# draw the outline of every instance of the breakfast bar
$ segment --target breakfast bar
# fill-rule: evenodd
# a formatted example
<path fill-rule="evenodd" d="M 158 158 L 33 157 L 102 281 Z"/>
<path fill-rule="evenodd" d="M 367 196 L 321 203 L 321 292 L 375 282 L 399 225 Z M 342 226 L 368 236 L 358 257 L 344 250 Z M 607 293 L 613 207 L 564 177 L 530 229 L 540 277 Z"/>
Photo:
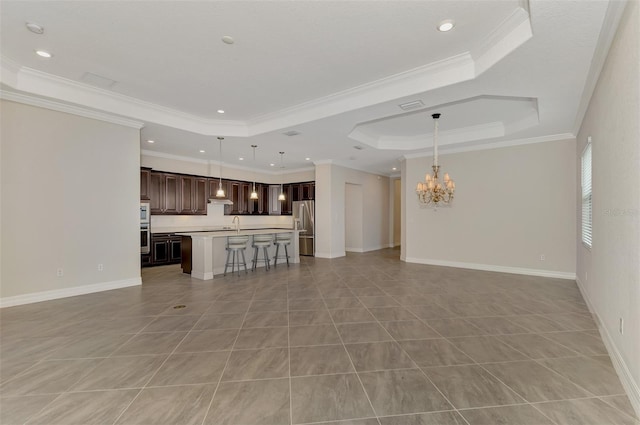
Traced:
<path fill-rule="evenodd" d="M 262 229 L 221 230 L 215 231 L 183 232 L 174 233 L 178 236 L 182 236 L 182 255 L 183 259 L 182 266 L 183 272 L 190 273 L 193 278 L 204 280 L 209 280 L 224 272 L 226 259 L 226 245 L 228 236 L 250 236 L 245 254 L 247 262 L 247 268 L 251 269 L 251 259 L 253 258 L 252 237 L 256 235 L 270 234 L 275 235 L 281 233 L 291 233 L 292 237 L 288 252 L 290 263 L 299 263 L 299 235 L 300 231 L 286 228 L 264 228 Z M 276 248 L 274 244 L 268 249 L 269 257 L 273 260 Z M 277 264 L 286 267 L 286 262 L 282 260 Z M 279 255 L 285 255 L 281 251 Z"/>

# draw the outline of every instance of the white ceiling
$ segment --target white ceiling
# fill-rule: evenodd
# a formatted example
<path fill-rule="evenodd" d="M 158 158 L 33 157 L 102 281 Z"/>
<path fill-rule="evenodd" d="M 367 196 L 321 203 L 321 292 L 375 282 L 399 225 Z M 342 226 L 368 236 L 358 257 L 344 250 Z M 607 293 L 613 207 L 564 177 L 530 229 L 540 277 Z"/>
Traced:
<path fill-rule="evenodd" d="M 427 153 L 431 150 L 432 112 L 441 112 L 442 152 L 515 142 L 547 140 L 574 134 L 623 7 L 621 1 L 511 0 L 487 1 L 161 1 L 6 1 L 1 2 L 2 97 L 29 95 L 143 122 L 141 148 L 147 152 L 219 161 L 216 136 L 224 136 L 224 163 L 270 170 L 269 163 L 279 162 L 278 151 L 285 151 L 285 165 L 289 170 L 311 165 L 306 157 L 389 175 L 403 155 Z M 452 18 L 457 26 L 446 34 L 436 30 L 438 22 Z M 425 106 L 409 113 L 397 105 L 419 99 Z M 27 31 L 25 22 L 34 22 L 46 28 L 41 36 Z M 35 56 L 34 49 L 48 49 L 55 57 L 47 60 Z M 86 73 L 107 79 L 100 88 Z M 236 39 L 233 45 L 224 44 L 220 39 L 227 34 Z M 258 144 L 255 164 L 251 159 L 251 144 Z M 291 129 L 301 133 L 291 137 L 281 134 Z"/>

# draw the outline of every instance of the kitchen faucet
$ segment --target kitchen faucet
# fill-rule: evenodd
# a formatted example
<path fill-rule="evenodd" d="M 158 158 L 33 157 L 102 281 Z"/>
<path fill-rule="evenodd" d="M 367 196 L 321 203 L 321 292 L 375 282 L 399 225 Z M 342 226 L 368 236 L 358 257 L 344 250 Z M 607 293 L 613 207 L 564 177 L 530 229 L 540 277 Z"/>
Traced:
<path fill-rule="evenodd" d="M 240 217 L 236 215 L 236 217 L 235 215 L 232 221 L 232 225 L 234 222 L 236 225 L 236 232 L 239 233 L 240 229 Z"/>

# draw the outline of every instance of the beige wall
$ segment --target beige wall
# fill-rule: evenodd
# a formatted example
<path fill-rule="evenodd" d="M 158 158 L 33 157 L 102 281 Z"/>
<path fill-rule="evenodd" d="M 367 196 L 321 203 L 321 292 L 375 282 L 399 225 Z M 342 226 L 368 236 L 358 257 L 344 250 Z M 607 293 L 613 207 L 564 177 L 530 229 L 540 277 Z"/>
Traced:
<path fill-rule="evenodd" d="M 577 275 L 583 294 L 602 323 L 601 334 L 609 344 L 610 352 L 637 412 L 640 414 L 640 182 L 640 85 L 639 81 L 640 21 L 639 2 L 629 2 L 610 50 L 580 129 L 574 159 L 578 163 L 577 180 Z M 591 251 L 581 244 L 581 210 L 579 167 L 581 154 L 588 136 L 592 136 L 593 174 L 593 241 Z M 619 332 L 619 319 L 624 318 L 624 335 Z"/>
<path fill-rule="evenodd" d="M 139 130 L 46 109 L 1 100 L 1 178 L 2 194 L 1 212 L 2 278 L 0 296 L 4 305 L 20 302 L 26 296 L 53 290 L 51 297 L 70 295 L 84 291 L 80 288 L 93 285 L 93 289 L 140 284 L 139 226 Z M 65 270 L 63 277 L 57 277 L 58 268 Z M 104 270 L 98 272 L 98 264 L 103 264 Z"/>
<path fill-rule="evenodd" d="M 316 170 L 316 256 L 331 258 L 345 256 L 345 192 L 347 183 L 361 185 L 363 196 L 363 214 L 362 218 L 363 234 L 362 251 L 369 251 L 388 247 L 390 242 L 389 233 L 390 220 L 389 191 L 389 178 L 331 164 L 318 164 Z"/>
<path fill-rule="evenodd" d="M 363 252 L 363 218 L 364 214 L 363 207 L 363 190 L 361 185 L 346 183 L 345 188 L 345 251 L 350 252 Z"/>
<path fill-rule="evenodd" d="M 432 157 L 406 159 L 403 177 L 406 234 L 405 261 L 411 262 L 446 265 L 522 273 L 549 275 L 572 278 L 575 272 L 575 140 L 563 140 L 496 149 L 443 155 L 440 162 L 444 172 L 448 172 L 457 183 L 456 198 L 452 207 L 435 210 L 419 205 L 415 193 L 415 183 L 424 180 L 424 174 L 432 165 Z M 540 260 L 540 255 L 545 255 L 545 261 Z"/>

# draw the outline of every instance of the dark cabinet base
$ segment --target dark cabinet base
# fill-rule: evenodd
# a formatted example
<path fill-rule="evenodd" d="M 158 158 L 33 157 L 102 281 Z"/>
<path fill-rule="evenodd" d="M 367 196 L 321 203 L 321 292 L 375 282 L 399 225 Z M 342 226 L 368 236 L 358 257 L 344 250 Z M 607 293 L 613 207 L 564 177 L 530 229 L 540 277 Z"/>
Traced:
<path fill-rule="evenodd" d="M 151 241 L 151 250 L 150 254 L 142 255 L 142 261 L 141 263 L 143 267 L 173 264 L 179 264 L 181 261 L 181 247 L 182 237 L 164 233 L 162 234 L 152 234 Z"/>

